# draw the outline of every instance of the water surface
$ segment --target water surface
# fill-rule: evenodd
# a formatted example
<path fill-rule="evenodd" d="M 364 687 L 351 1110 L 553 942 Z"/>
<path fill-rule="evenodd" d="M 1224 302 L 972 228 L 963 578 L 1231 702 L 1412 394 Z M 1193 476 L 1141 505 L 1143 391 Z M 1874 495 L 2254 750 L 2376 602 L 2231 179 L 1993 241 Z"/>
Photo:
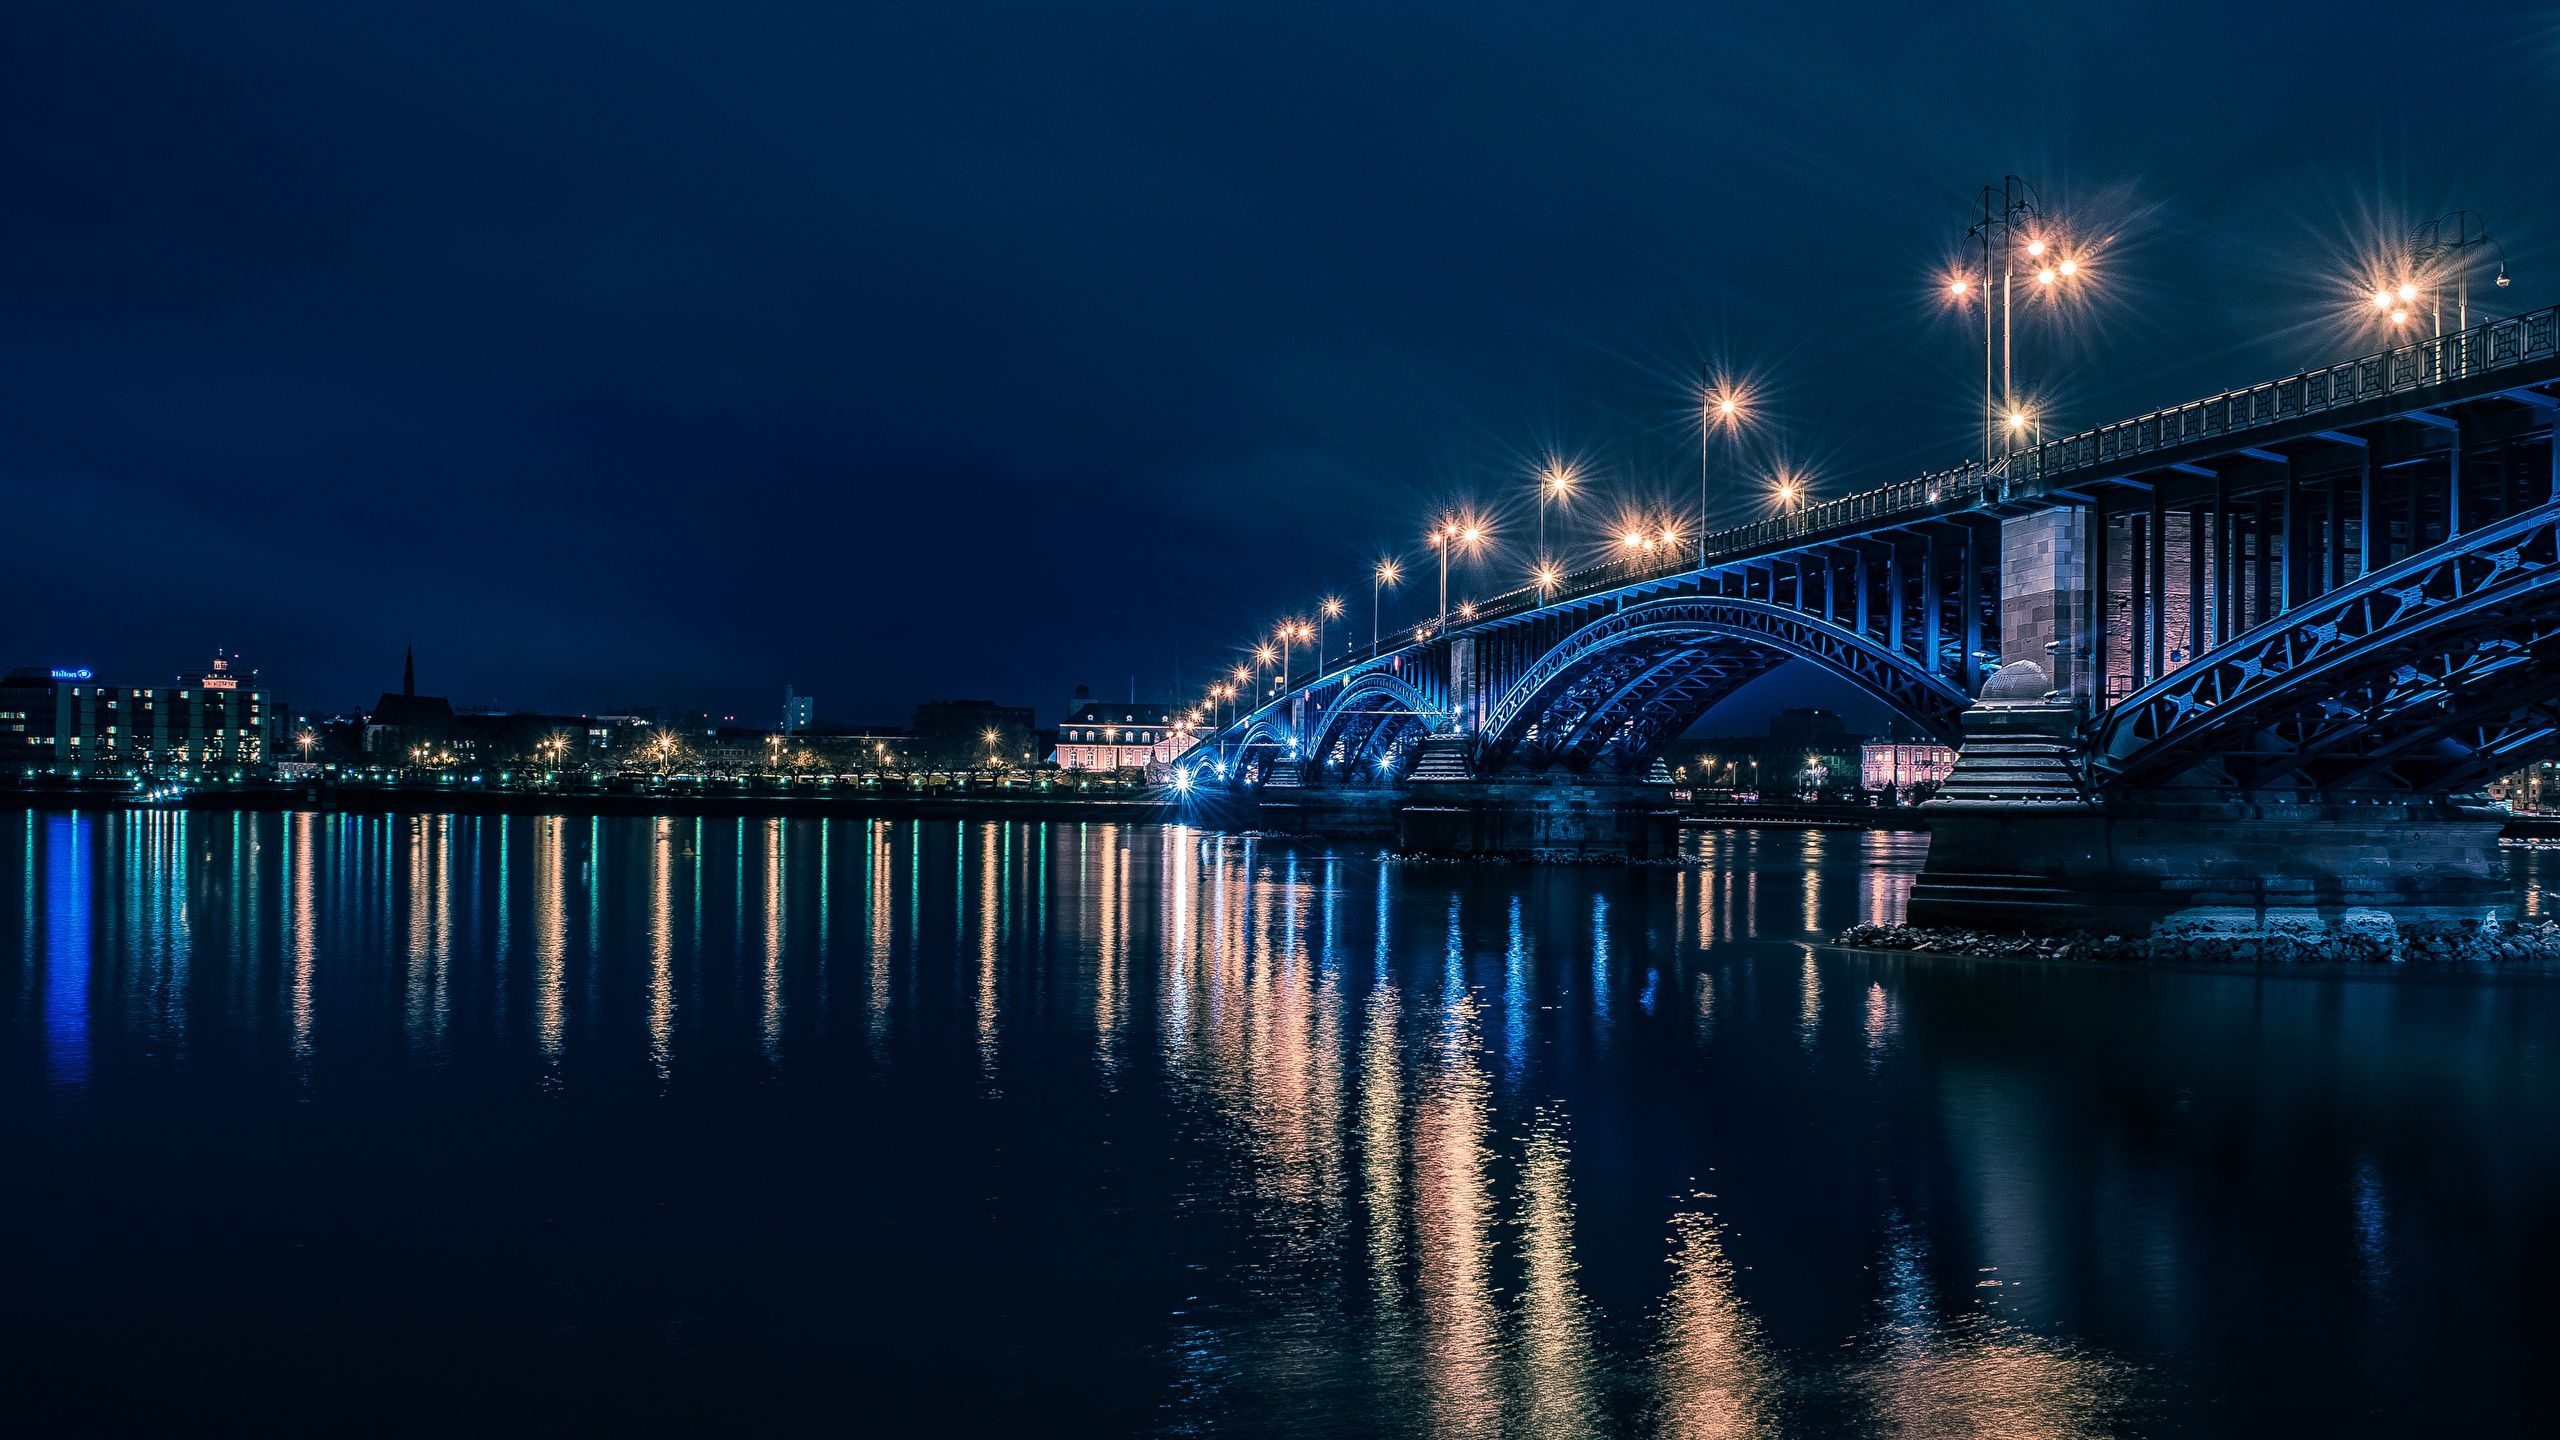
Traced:
<path fill-rule="evenodd" d="M 1813 942 L 1854 922 L 1897 918 L 1924 842 L 1879 834 L 1705 833 L 1689 870 L 1406 865 L 1164 826 L 140 814 L 0 817 L 1 1367 L 20 1423 L 201 1426 L 1293 1435 L 2019 1435 L 2548 1432 L 2560 1241 L 2559 990 L 2533 977 L 2291 974 L 2041 965 L 1827 951 Z"/>

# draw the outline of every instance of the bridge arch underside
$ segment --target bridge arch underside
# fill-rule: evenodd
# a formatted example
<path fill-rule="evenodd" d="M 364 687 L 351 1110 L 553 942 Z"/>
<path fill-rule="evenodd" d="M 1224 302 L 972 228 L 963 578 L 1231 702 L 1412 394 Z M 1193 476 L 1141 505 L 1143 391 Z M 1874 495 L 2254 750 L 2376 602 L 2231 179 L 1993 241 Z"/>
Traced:
<path fill-rule="evenodd" d="M 2131 698 L 2110 717 L 2097 736 L 2096 780 L 2109 791 L 2204 787 L 2264 792 L 2359 790 L 2461 794 L 2536 761 L 2560 756 L 2560 504 L 2485 531 L 2476 542 L 2394 568 L 2321 606 L 2286 617 Z"/>
<path fill-rule="evenodd" d="M 1232 783 L 1257 785 L 1266 781 L 1280 761 L 1296 758 L 1285 727 L 1275 717 L 1256 722 L 1238 739 L 1225 763 L 1228 767 L 1228 778 Z"/>
<path fill-rule="evenodd" d="M 1409 767 L 1414 753 L 1432 726 L 1427 704 L 1418 693 L 1399 684 L 1355 687 L 1329 707 L 1315 733 L 1305 783 L 1363 787 L 1395 784 Z"/>
<path fill-rule="evenodd" d="M 1806 659 L 1853 684 L 1953 744 L 1966 698 L 1955 684 L 1855 634 L 1798 613 L 1742 601 L 1712 599 L 1663 602 L 1616 613 L 1564 641 L 1488 712 L 1478 770 L 1567 771 L 1627 776 L 1641 773 L 1682 733 L 1734 692 L 1790 659 Z"/>

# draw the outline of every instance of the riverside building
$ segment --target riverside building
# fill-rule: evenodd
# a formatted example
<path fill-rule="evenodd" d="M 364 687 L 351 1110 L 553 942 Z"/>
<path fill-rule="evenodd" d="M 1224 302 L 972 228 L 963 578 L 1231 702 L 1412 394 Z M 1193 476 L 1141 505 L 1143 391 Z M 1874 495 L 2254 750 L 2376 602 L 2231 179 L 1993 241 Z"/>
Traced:
<path fill-rule="evenodd" d="M 272 694 L 258 684 L 256 672 L 236 669 L 236 657 L 217 652 L 209 671 L 167 686 L 130 686 L 99 683 L 84 669 L 12 670 L 0 685 L 0 765 L 23 775 L 84 773 L 135 774 L 264 765 L 280 757 L 283 718 Z"/>

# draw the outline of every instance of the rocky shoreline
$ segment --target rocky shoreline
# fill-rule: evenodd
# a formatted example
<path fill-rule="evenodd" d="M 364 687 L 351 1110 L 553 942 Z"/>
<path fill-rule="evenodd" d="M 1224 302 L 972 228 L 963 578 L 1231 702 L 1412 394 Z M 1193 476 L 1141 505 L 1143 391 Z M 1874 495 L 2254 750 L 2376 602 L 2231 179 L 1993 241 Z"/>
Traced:
<path fill-rule="evenodd" d="M 2542 922 L 2423 935 L 2352 933 L 2274 928 L 2254 933 L 2192 933 L 2137 937 L 2076 931 L 2045 935 L 1899 925 L 1855 925 L 1830 942 L 1841 947 L 1935 953 L 1966 957 L 2080 960 L 2099 962 L 2161 961 L 2211 963 L 2509 965 L 2560 962 L 2560 923 Z"/>

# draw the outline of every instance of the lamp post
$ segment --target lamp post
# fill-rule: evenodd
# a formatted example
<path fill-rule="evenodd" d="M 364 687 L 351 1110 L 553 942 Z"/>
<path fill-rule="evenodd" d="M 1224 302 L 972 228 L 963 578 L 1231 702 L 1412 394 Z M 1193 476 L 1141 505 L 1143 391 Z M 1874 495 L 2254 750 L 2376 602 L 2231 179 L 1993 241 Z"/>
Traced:
<path fill-rule="evenodd" d="M 1709 529 L 1710 479 L 1710 459 L 1715 433 L 1721 428 L 1729 437 L 1748 416 L 1748 396 L 1729 382 L 1719 381 L 1709 386 L 1704 395 L 1702 418 L 1699 519 L 1697 558 L 1701 568 L 1706 564 L 1706 542 Z"/>
<path fill-rule="evenodd" d="M 1292 645 L 1307 638 L 1309 632 L 1304 622 L 1296 620 L 1284 620 L 1277 628 L 1277 638 L 1280 642 L 1279 675 L 1279 692 L 1285 696 L 1291 688 L 1290 650 Z"/>
<path fill-rule="evenodd" d="M 2042 213 L 2032 188 L 2013 174 L 1980 191 L 1981 215 L 1967 230 L 1967 239 L 1978 242 L 1981 268 L 1978 274 L 1959 273 L 1950 278 L 1947 289 L 1954 301 L 1967 303 L 1979 284 L 1985 326 L 1984 457 L 1987 462 L 2003 439 L 1999 432 L 2006 417 L 2019 410 L 2014 381 L 2014 317 L 2015 281 L 2021 255 L 2031 268 L 2036 293 L 2050 298 L 2087 278 L 2086 256 L 2073 253 L 2069 242 L 2047 229 L 2026 227 L 2026 222 Z M 2000 292 L 1995 316 L 1991 292 L 1995 272 Z"/>
<path fill-rule="evenodd" d="M 1339 597 L 1327 596 L 1320 601 L 1316 631 L 1317 664 L 1314 679 L 1321 680 L 1325 669 L 1325 630 L 1328 621 L 1342 617 L 1345 606 Z"/>
<path fill-rule="evenodd" d="M 1439 553 L 1439 621 L 1441 633 L 1445 633 L 1448 617 L 1448 578 L 1449 552 L 1455 545 L 1464 544 L 1472 551 L 1480 545 L 1485 535 L 1484 527 L 1478 523 L 1449 519 L 1433 532 L 1430 542 Z"/>
<path fill-rule="evenodd" d="M 1402 572 L 1398 562 L 1391 558 L 1380 560 L 1373 569 L 1373 636 L 1371 652 L 1373 659 L 1380 644 L 1380 609 L 1382 588 L 1390 588 L 1400 583 Z"/>
<path fill-rule="evenodd" d="M 1572 467 L 1552 461 L 1541 473 L 1539 485 L 1539 534 L 1538 547 L 1541 560 L 1545 559 L 1547 552 L 1547 512 L 1550 502 L 1560 505 L 1569 500 L 1572 488 L 1579 477 Z"/>
<path fill-rule="evenodd" d="M 2411 260 L 2421 263 L 2452 255 L 2456 262 L 2457 331 L 2467 330 L 2468 253 L 2477 247 L 2488 244 L 2499 251 L 2499 268 L 2494 283 L 2501 289 L 2511 284 L 2502 247 L 2483 230 L 2478 213 L 2461 209 L 2418 227 L 2412 236 Z M 2437 286 L 2433 306 L 2435 335 L 2442 337 L 2441 286 Z M 2402 300 L 2415 298 L 2404 284 Z"/>

